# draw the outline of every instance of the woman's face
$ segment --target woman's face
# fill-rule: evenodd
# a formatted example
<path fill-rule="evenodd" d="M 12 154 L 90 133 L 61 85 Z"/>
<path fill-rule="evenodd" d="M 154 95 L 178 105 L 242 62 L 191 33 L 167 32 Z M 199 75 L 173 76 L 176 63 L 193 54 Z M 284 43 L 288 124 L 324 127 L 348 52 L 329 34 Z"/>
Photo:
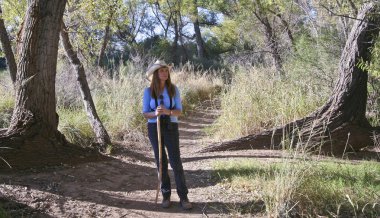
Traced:
<path fill-rule="evenodd" d="M 164 68 L 159 68 L 158 71 L 158 76 L 161 82 L 162 81 L 166 81 L 168 79 L 169 75 L 169 71 L 167 67 L 162 67 Z"/>

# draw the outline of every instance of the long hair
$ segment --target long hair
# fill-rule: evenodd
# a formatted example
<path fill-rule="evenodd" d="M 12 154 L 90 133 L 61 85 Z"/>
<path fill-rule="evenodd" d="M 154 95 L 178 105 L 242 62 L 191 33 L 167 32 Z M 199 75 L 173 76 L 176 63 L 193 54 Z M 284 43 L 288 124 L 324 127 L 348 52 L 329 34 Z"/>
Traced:
<path fill-rule="evenodd" d="M 150 86 L 151 92 L 151 96 L 154 98 L 158 98 L 158 96 L 164 91 L 160 89 L 160 80 L 158 75 L 158 71 L 159 69 L 155 70 L 157 71 L 154 71 L 152 79 Z M 170 71 L 168 74 L 168 78 L 165 82 L 165 86 L 167 87 L 168 93 L 171 99 L 172 98 L 175 96 L 175 85 L 171 82 Z"/>

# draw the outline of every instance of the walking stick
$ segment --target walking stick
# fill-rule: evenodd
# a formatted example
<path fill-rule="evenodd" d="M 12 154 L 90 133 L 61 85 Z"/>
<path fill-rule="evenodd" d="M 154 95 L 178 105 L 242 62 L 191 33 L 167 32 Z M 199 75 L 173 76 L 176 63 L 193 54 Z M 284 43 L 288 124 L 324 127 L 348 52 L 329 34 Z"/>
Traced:
<path fill-rule="evenodd" d="M 157 116 L 157 132 L 158 138 L 159 156 L 159 167 L 158 182 L 156 194 L 155 204 L 157 205 L 158 197 L 160 188 L 162 181 L 162 148 L 161 135 L 160 120 L 160 116 Z"/>

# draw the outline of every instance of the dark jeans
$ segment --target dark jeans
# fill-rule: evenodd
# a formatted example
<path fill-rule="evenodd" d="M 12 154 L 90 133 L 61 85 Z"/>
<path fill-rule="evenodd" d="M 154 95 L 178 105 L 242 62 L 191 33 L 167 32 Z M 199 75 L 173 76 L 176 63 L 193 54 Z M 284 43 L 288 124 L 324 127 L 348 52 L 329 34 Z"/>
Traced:
<path fill-rule="evenodd" d="M 177 192 L 180 199 L 187 199 L 188 190 L 186 185 L 184 173 L 180 155 L 179 142 L 178 123 L 171 123 L 169 129 L 168 126 L 161 123 L 161 134 L 162 138 L 161 141 L 164 148 L 166 147 L 168 154 L 171 168 L 173 169 L 176 185 Z M 171 193 L 171 186 L 170 179 L 168 173 L 168 162 L 165 150 L 166 149 L 162 149 L 162 176 L 161 191 L 164 198 L 170 197 Z M 159 153 L 158 146 L 157 123 L 148 123 L 148 132 L 149 138 L 153 148 L 157 167 L 159 170 Z"/>

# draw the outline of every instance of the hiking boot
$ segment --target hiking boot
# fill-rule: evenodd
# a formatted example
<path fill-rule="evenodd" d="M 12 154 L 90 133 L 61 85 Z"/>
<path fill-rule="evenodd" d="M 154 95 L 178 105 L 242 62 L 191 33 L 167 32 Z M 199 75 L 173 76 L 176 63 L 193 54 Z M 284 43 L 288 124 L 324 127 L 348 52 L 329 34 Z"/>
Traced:
<path fill-rule="evenodd" d="M 186 199 L 182 199 L 180 200 L 180 204 L 183 210 L 189 210 L 193 208 L 192 204 L 191 204 L 187 198 Z"/>
<path fill-rule="evenodd" d="M 162 203 L 162 207 L 165 208 L 169 208 L 171 205 L 170 197 L 166 198 L 163 198 Z"/>

